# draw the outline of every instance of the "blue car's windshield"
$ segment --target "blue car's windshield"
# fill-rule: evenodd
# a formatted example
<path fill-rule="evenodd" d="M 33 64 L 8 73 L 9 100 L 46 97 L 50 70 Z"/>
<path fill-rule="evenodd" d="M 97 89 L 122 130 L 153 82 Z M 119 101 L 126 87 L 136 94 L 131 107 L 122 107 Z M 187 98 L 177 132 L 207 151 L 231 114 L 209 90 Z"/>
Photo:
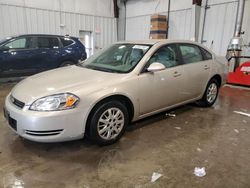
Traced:
<path fill-rule="evenodd" d="M 10 37 L 6 37 L 8 38 L 1 39 L 0 41 L 0 45 L 1 47 L 2 43 L 4 43 L 10 39 L 12 38 Z"/>
<path fill-rule="evenodd" d="M 86 68 L 97 70 L 108 72 L 125 73 L 130 72 L 137 64 L 145 54 L 150 48 L 151 47 L 150 45 L 138 44 L 114 44 L 98 53 L 92 56 L 83 62 L 78 65 L 85 67 Z"/>

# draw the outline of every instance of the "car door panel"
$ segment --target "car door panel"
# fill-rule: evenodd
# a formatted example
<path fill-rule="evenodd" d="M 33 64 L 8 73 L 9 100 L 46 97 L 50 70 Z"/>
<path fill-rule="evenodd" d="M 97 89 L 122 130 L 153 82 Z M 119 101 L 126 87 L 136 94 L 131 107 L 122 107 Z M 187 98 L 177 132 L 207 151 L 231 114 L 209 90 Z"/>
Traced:
<path fill-rule="evenodd" d="M 181 95 L 181 92 L 184 86 L 183 68 L 182 67 L 179 60 L 179 55 L 177 50 L 177 46 L 174 44 L 169 44 L 163 46 L 156 50 L 154 54 L 150 58 L 146 66 L 148 66 L 155 62 L 160 63 L 166 67 L 166 69 L 161 71 L 153 72 L 146 72 L 140 75 L 139 76 L 139 81 L 140 103 L 140 115 L 144 114 L 174 105 L 175 104 L 180 103 L 184 100 Z"/>
<path fill-rule="evenodd" d="M 204 86 L 208 81 L 208 80 L 210 73 L 210 64 L 211 62 L 200 61 L 200 62 L 184 65 L 183 66 L 184 75 L 185 79 L 186 91 L 187 92 L 183 93 L 183 97 L 185 94 L 185 99 L 188 100 L 193 99 L 191 98 L 196 98 L 202 95 L 203 94 Z"/>
<path fill-rule="evenodd" d="M 38 48 L 36 52 L 36 67 L 39 72 L 46 70 L 47 70 L 58 67 L 58 60 L 61 56 L 60 54 L 60 50 L 59 41 L 57 37 L 38 37 Z"/>
<path fill-rule="evenodd" d="M 1 77 L 12 76 L 28 75 L 34 73 L 36 69 L 32 66 L 33 64 L 32 58 L 34 57 L 33 49 L 28 46 L 28 38 L 26 37 L 20 37 L 22 38 L 17 38 L 6 44 L 6 46 L 10 46 L 10 49 L 2 52 L 1 53 L 2 60 L 1 61 L 1 71 L 2 69 Z M 20 44 L 24 42 L 25 40 L 25 44 Z M 23 42 L 18 42 L 18 41 L 22 41 Z M 18 45 L 20 46 L 15 46 Z"/>
<path fill-rule="evenodd" d="M 194 99 L 198 98 L 202 96 L 204 91 L 204 87 L 207 83 L 209 78 L 210 73 L 210 69 L 212 65 L 212 61 L 210 60 L 204 60 L 202 54 L 202 53 L 199 48 L 199 47 L 193 44 L 187 44 L 183 43 L 185 44 L 179 44 L 179 49 L 182 56 L 183 64 L 183 75 L 185 82 L 185 88 L 183 88 L 183 90 L 182 97 L 186 100 Z"/>
<path fill-rule="evenodd" d="M 141 115 L 155 111 L 182 102 L 181 93 L 182 88 L 184 83 L 184 80 L 182 76 L 183 71 L 180 65 L 172 68 L 166 69 L 165 70 L 153 73 L 145 73 L 141 75 L 140 74 L 139 81 L 140 115 Z"/>

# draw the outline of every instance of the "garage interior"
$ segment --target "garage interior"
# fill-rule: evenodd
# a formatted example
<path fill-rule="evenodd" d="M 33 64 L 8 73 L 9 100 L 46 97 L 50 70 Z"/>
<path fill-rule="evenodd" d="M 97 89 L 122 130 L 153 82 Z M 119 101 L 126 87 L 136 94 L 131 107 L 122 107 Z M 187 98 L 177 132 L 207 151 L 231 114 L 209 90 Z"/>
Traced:
<path fill-rule="evenodd" d="M 44 187 L 48 188 L 99 187 L 239 187 L 250 187 L 250 90 L 248 82 L 234 84 L 228 83 L 221 89 L 216 103 L 211 108 L 201 108 L 194 104 L 189 104 L 137 121 L 129 126 L 120 141 L 112 145 L 100 147 L 85 138 L 80 140 L 57 143 L 39 143 L 26 140 L 11 131 L 2 111 L 0 113 L 0 187 L 9 188 Z M 164 15 L 167 19 L 167 38 L 177 40 L 191 40 L 199 42 L 217 54 L 226 57 L 228 53 L 228 47 L 234 37 L 240 37 L 242 41 L 239 59 L 239 65 L 250 60 L 250 0 L 181 0 L 72 0 L 0 0 L 0 40 L 10 36 L 25 34 L 45 34 L 66 35 L 78 37 L 85 46 L 88 57 L 94 54 L 106 46 L 118 41 L 129 40 L 146 40 L 151 38 L 151 15 Z M 22 78 L 0 78 L 0 108 L 3 109 L 5 98 L 11 90 Z M 237 60 L 229 62 L 229 72 L 234 72 Z M 199 176 L 194 172 L 196 168 L 204 169 L 203 175 Z M 240 24 L 240 32 L 237 33 L 237 28 Z M 250 73 L 248 68 L 246 75 Z M 239 17 L 243 18 L 239 22 Z"/>

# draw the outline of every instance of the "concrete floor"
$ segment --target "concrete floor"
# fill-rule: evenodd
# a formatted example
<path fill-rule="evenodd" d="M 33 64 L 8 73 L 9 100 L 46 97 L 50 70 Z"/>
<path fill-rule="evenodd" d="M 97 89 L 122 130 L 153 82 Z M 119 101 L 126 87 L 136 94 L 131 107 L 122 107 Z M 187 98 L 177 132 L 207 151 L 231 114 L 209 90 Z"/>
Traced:
<path fill-rule="evenodd" d="M 164 113 L 148 118 L 129 127 L 123 138 L 116 144 L 105 147 L 99 147 L 90 143 L 86 140 L 82 140 L 63 143 L 45 144 L 30 142 L 19 137 L 9 129 L 7 123 L 4 119 L 1 111 L 0 116 L 0 187 L 21 187 L 34 188 L 38 187 L 45 188 L 54 188 L 121 187 L 199 187 L 204 188 L 209 187 L 250 187 L 250 118 L 233 112 L 235 110 L 250 113 L 250 90 L 243 90 L 239 88 L 224 87 L 220 93 L 219 99 L 212 108 L 199 108 L 193 105 L 187 105 L 174 110 L 176 117 L 166 117 Z M 13 85 L 0 84 L 0 108 L 3 107 L 4 98 Z M 203 177 L 196 177 L 193 173 L 195 167 L 205 167 L 207 175 Z M 163 174 L 156 182 L 150 183 L 153 171 Z"/>

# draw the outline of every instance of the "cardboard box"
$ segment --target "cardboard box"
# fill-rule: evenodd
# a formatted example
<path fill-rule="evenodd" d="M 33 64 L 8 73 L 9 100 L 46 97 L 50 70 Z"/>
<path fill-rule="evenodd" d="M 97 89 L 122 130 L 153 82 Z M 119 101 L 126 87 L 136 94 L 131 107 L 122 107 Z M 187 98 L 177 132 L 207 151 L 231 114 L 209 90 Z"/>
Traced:
<path fill-rule="evenodd" d="M 150 34 L 150 39 L 166 39 L 166 34 Z"/>
<path fill-rule="evenodd" d="M 166 22 L 162 22 L 154 21 L 152 22 L 151 23 L 151 27 L 150 25 L 151 30 L 167 30 L 167 23 Z"/>
<path fill-rule="evenodd" d="M 165 15 L 153 14 L 155 15 L 151 15 L 151 21 L 165 21 L 166 23 L 167 17 Z"/>
<path fill-rule="evenodd" d="M 166 39 L 167 27 L 168 29 L 167 24 L 167 17 L 164 15 L 155 14 L 151 16 L 150 34 L 150 38 L 153 39 Z"/>

